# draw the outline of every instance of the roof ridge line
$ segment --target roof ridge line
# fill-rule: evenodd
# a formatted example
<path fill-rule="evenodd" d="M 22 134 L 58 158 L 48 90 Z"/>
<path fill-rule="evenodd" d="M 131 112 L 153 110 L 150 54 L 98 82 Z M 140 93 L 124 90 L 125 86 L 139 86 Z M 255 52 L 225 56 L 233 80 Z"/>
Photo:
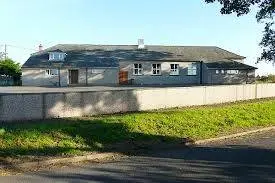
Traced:
<path fill-rule="evenodd" d="M 64 46 L 69 45 L 73 45 L 78 46 L 76 45 L 82 46 L 86 46 L 84 45 L 91 46 L 138 46 L 138 44 L 74 44 L 67 43 L 63 44 L 57 44 L 53 46 L 49 47 L 49 48 L 62 45 Z M 215 47 L 219 48 L 217 46 L 213 46 L 209 45 L 210 46 L 202 45 L 168 45 L 152 44 L 145 44 L 145 46 L 153 46 L 168 47 Z"/>

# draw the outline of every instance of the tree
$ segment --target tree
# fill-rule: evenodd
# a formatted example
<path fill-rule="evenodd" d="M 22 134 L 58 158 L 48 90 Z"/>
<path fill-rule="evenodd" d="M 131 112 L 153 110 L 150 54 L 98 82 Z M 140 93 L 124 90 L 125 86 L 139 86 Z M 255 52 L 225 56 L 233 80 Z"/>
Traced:
<path fill-rule="evenodd" d="M 259 23 L 264 23 L 265 27 L 263 32 L 263 36 L 262 40 L 259 45 L 263 48 L 261 55 L 258 59 L 258 61 L 264 60 L 268 62 L 271 62 L 275 64 L 275 37 L 274 22 L 273 18 L 275 13 L 275 0 L 205 0 L 206 3 L 214 3 L 215 1 L 219 2 L 222 6 L 221 10 L 219 11 L 223 14 L 230 14 L 234 13 L 238 16 L 245 15 L 243 14 L 248 14 L 253 7 L 258 7 L 259 9 L 256 15 L 256 18 Z"/>
<path fill-rule="evenodd" d="M 19 63 L 14 62 L 12 59 L 4 59 L 6 60 L 1 60 L 0 63 L 0 75 L 4 75 L 13 77 L 14 79 L 15 80 L 16 80 L 20 79 L 21 75 L 21 68 L 19 64 Z"/>

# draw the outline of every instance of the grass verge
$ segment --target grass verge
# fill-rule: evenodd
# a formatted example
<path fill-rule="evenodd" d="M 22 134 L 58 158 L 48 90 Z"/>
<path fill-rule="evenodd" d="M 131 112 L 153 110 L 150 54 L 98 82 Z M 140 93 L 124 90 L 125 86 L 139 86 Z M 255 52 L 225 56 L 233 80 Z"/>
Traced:
<path fill-rule="evenodd" d="M 111 149 L 115 151 L 124 151 L 127 146 L 134 145 L 145 141 L 149 147 L 152 143 L 167 142 L 177 142 L 186 137 L 196 140 L 208 138 L 243 131 L 248 129 L 275 125 L 275 99 L 257 100 L 218 105 L 172 109 L 160 110 L 156 111 L 109 115 L 90 117 L 60 119 L 26 122 L 20 122 L 9 124 L 3 124 L 0 128 L 0 156 L 4 157 L 9 156 L 27 155 L 42 156 L 76 155 L 94 151 L 107 151 Z"/>

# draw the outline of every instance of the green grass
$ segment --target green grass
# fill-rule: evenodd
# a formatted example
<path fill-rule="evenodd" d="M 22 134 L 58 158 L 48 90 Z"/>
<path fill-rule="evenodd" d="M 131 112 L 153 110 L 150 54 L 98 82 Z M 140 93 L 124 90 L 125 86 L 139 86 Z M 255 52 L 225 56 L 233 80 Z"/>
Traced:
<path fill-rule="evenodd" d="M 113 150 L 122 151 L 127 145 L 142 142 L 156 143 L 165 141 L 174 142 L 186 137 L 194 139 L 202 139 L 254 128 L 275 125 L 275 99 L 270 99 L 266 100 L 260 100 L 219 105 L 173 109 L 145 112 L 141 112 L 91 117 L 59 119 L 27 122 L 21 122 L 9 124 L 3 124 L 0 128 L 0 156 L 35 155 L 47 156 L 50 155 L 65 155 L 80 154 L 84 152 L 110 150 L 109 148 L 113 145 Z M 115 146 L 117 144 L 121 145 Z"/>

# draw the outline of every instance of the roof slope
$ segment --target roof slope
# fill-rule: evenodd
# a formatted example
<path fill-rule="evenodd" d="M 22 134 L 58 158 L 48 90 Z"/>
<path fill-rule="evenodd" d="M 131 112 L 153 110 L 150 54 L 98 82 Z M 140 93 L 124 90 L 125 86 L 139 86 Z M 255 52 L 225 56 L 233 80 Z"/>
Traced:
<path fill-rule="evenodd" d="M 152 60 L 161 61 L 159 60 L 182 61 L 202 61 L 206 62 L 221 61 L 229 61 L 229 59 L 234 59 L 238 60 L 246 58 L 236 54 L 214 46 L 167 46 L 149 45 L 144 49 L 137 49 L 137 45 L 101 45 L 79 44 L 59 44 L 32 55 L 26 62 L 22 67 L 48 67 L 52 64 L 48 60 L 48 53 L 52 51 L 59 50 L 63 51 L 67 54 L 66 59 L 61 66 L 66 67 L 118 67 L 118 60 L 139 61 Z"/>

